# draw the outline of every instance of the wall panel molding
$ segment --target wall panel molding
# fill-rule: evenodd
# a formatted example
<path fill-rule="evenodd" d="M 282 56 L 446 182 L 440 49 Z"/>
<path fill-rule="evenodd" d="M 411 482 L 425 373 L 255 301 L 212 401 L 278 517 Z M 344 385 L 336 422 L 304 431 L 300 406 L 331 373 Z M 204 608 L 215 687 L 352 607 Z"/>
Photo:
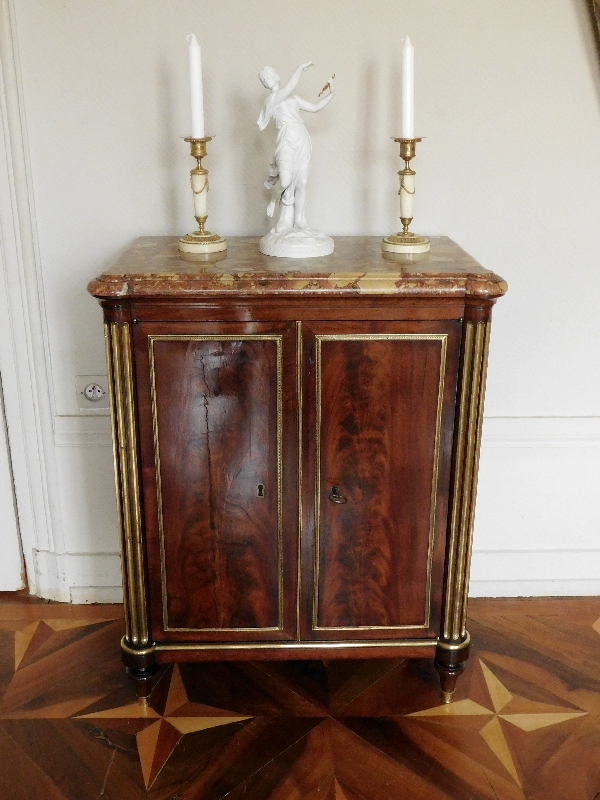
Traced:
<path fill-rule="evenodd" d="M 569 448 L 592 447 L 600 448 L 600 417 L 485 417 L 482 443 L 483 447 L 526 448 Z"/>
<path fill-rule="evenodd" d="M 487 448 L 590 448 L 600 448 L 600 417 L 484 417 L 482 447 Z M 56 446 L 112 446 L 109 414 L 89 416 L 79 415 L 55 417 L 54 428 Z"/>
<path fill-rule="evenodd" d="M 600 506 L 591 489 L 600 482 L 600 417 L 515 418 L 485 418 L 483 433 L 480 489 L 478 498 L 470 589 L 470 596 L 600 595 L 600 507 L 597 514 L 593 503 Z M 109 417 L 63 416 L 55 419 L 55 443 L 58 448 L 91 448 L 90 453 L 112 446 Z M 84 573 L 88 575 L 93 558 L 98 558 L 95 581 L 91 596 L 102 597 L 103 554 L 88 557 L 87 568 L 79 576 L 70 572 L 82 591 L 73 592 L 64 588 L 61 596 L 86 597 Z M 574 505 L 582 509 L 577 522 L 568 526 Z M 107 596 L 116 596 L 109 577 L 105 576 Z M 502 501 L 504 496 L 511 498 L 509 504 Z"/>
<path fill-rule="evenodd" d="M 470 596 L 526 596 L 599 594 L 600 590 L 600 423 L 600 417 L 524 417 L 518 418 L 488 418 L 484 420 L 478 500 L 475 521 Z"/>
<path fill-rule="evenodd" d="M 55 417 L 54 434 L 55 447 L 112 447 L 112 440 L 110 416 L 59 416 Z"/>

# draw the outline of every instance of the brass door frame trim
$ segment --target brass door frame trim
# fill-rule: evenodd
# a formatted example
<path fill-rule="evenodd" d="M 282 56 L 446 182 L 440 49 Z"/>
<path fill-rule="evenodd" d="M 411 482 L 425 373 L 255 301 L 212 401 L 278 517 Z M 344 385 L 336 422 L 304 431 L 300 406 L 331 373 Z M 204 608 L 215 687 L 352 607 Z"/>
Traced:
<path fill-rule="evenodd" d="M 142 530 L 142 514 L 140 502 L 140 492 L 133 370 L 131 350 L 132 344 L 130 323 L 111 322 L 104 325 L 111 417 L 117 510 L 120 532 L 122 557 L 121 561 L 124 597 L 126 640 L 134 646 L 143 647 L 150 642 L 145 572 L 145 560 Z"/>
<path fill-rule="evenodd" d="M 437 507 L 437 491 L 444 389 L 445 385 L 448 333 L 436 334 L 385 333 L 383 334 L 327 334 L 315 335 L 315 377 L 316 383 L 315 398 L 315 512 L 314 553 L 314 575 L 311 631 L 374 631 L 417 630 L 429 628 L 431 616 L 431 579 Z M 426 593 L 423 624 L 387 626 L 348 626 L 324 627 L 318 625 L 319 595 L 320 529 L 321 437 L 321 345 L 322 341 L 439 341 L 441 346 L 440 357 L 440 373 L 438 387 L 438 394 L 430 502 L 430 525 L 428 543 Z"/>
<path fill-rule="evenodd" d="M 168 632 L 190 632 L 207 633 L 214 632 L 237 633 L 274 632 L 284 630 L 284 615 L 283 556 L 283 481 L 282 474 L 283 452 L 283 334 L 188 334 L 170 334 L 158 335 L 148 334 L 150 376 L 151 403 L 157 495 L 157 503 L 161 572 L 161 591 L 163 631 Z M 210 627 L 204 628 L 170 627 L 168 623 L 168 615 L 164 537 L 164 528 L 162 506 L 162 483 L 160 463 L 160 448 L 156 400 L 154 345 L 156 341 L 203 341 L 226 342 L 259 341 L 274 341 L 277 347 L 277 489 L 278 493 L 277 508 L 277 526 L 278 616 L 279 622 L 277 627 L 235 627 L 224 628 Z"/>
<path fill-rule="evenodd" d="M 163 651 L 194 651 L 217 650 L 224 651 L 247 650 L 263 650 L 267 649 L 280 650 L 312 650 L 316 652 L 327 650 L 350 648 L 354 649 L 414 647 L 435 647 L 439 644 L 437 639 L 424 640 L 420 639 L 402 639 L 400 640 L 386 640 L 318 642 L 312 641 L 288 642 L 232 643 L 225 644 L 197 643 L 158 643 L 154 645 L 154 650 L 158 652 Z"/>

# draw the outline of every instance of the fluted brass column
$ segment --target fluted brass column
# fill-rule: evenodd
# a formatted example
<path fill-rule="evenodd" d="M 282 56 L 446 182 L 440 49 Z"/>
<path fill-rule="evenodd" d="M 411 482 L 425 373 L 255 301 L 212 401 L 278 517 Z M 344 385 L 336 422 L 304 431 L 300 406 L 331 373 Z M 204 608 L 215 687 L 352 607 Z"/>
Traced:
<path fill-rule="evenodd" d="M 121 538 L 125 625 L 126 631 L 122 644 L 123 657 L 130 675 L 135 681 L 138 694 L 142 698 L 149 694 L 151 676 L 154 671 L 153 647 L 150 637 L 146 585 L 145 562 L 142 534 L 142 512 L 140 502 L 140 487 L 137 454 L 137 436 L 135 415 L 131 328 L 130 324 L 119 322 L 105 323 L 105 336 L 112 425 L 117 508 Z"/>
<path fill-rule="evenodd" d="M 442 623 L 436 654 L 436 666 L 442 680 L 442 695 L 445 702 L 451 702 L 456 679 L 463 670 L 469 647 L 470 639 L 466 626 L 467 604 L 479 459 L 490 330 L 489 310 L 480 307 L 475 310 L 474 318 L 464 320 L 461 375 L 458 390 L 455 435 L 455 456 L 453 466 L 450 518 Z"/>

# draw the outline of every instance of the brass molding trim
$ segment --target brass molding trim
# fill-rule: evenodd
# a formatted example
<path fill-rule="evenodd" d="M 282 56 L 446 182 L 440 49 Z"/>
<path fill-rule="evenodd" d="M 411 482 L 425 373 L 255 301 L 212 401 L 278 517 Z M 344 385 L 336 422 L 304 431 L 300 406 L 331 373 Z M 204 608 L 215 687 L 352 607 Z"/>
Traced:
<path fill-rule="evenodd" d="M 457 643 L 444 641 L 443 639 L 439 639 L 437 645 L 441 649 L 449 651 L 457 651 L 465 649 L 470 645 L 471 639 L 470 634 L 466 630 L 464 640 Z"/>
<path fill-rule="evenodd" d="M 156 652 L 156 647 L 154 643 L 147 647 L 139 648 L 134 648 L 129 645 L 125 635 L 121 640 L 121 650 L 129 655 L 134 656 L 147 656 L 151 655 Z"/>
<path fill-rule="evenodd" d="M 491 322 L 469 322 L 465 325 L 462 374 L 458 400 L 458 418 L 455 436 L 454 480 L 451 489 L 451 511 L 443 621 L 441 639 L 447 641 L 459 642 L 466 637 L 466 615 L 470 566 L 472 550 L 473 529 L 484 400 Z"/>
<path fill-rule="evenodd" d="M 315 490 L 314 577 L 312 613 L 312 631 L 371 631 L 420 630 L 429 628 L 431 616 L 431 580 L 435 534 L 437 503 L 437 491 L 439 468 L 439 460 L 446 366 L 448 334 L 395 334 L 324 334 L 315 336 L 315 378 L 316 382 L 315 439 Z M 347 626 L 318 626 L 319 594 L 320 530 L 321 436 L 321 370 L 322 362 L 321 343 L 324 341 L 440 341 L 440 362 L 433 463 L 431 484 L 426 589 L 423 623 L 407 625 Z"/>
<path fill-rule="evenodd" d="M 300 626 L 301 593 L 302 571 L 301 567 L 302 549 L 303 515 L 303 499 L 302 495 L 303 483 L 302 465 L 303 453 L 302 443 L 303 425 L 303 397 L 302 370 L 303 366 L 302 351 L 302 321 L 296 321 L 296 350 L 297 398 L 297 479 L 298 527 L 297 558 L 296 616 L 296 640 L 299 641 L 301 637 Z"/>
<path fill-rule="evenodd" d="M 154 443 L 154 453 L 157 493 L 158 522 L 161 569 L 161 587 L 163 626 L 164 632 L 233 632 L 248 633 L 282 631 L 284 626 L 283 587 L 283 485 L 282 471 L 283 457 L 282 451 L 283 445 L 283 334 L 251 334 L 229 335 L 225 334 L 155 335 L 150 334 L 148 338 L 150 373 L 151 407 Z M 168 609 L 166 579 L 166 564 L 165 555 L 159 435 L 156 396 L 154 345 L 157 341 L 167 342 L 172 341 L 207 341 L 222 342 L 267 341 L 275 342 L 277 349 L 277 388 L 276 392 L 277 416 L 277 498 L 278 604 L 278 625 L 274 627 L 232 627 L 224 628 L 210 627 L 202 628 L 170 627 L 168 620 Z"/>
<path fill-rule="evenodd" d="M 318 642 L 311 641 L 291 642 L 232 643 L 228 644 L 190 643 L 156 644 L 154 648 L 155 652 L 176 651 L 205 651 L 209 650 L 228 651 L 244 650 L 248 651 L 259 650 L 311 650 L 317 652 L 324 650 L 344 649 L 350 647 L 354 649 L 416 647 L 434 647 L 438 644 L 437 639 L 426 640 L 420 639 L 406 639 L 394 641 L 389 640 Z"/>
<path fill-rule="evenodd" d="M 142 535 L 142 519 L 137 451 L 137 436 L 135 414 L 133 369 L 131 354 L 131 324 L 114 322 L 104 325 L 110 399 L 117 507 L 121 540 L 126 638 L 135 645 L 145 646 L 149 641 L 149 627 L 146 600 L 145 561 Z"/>

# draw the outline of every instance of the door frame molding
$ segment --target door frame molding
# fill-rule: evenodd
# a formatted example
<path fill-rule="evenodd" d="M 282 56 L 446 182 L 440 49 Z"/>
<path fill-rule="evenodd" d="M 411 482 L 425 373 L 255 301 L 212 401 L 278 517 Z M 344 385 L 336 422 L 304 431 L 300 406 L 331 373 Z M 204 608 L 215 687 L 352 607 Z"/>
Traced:
<path fill-rule="evenodd" d="M 0 285 L 5 290 L 0 304 L 0 370 L 3 381 L 5 408 L 23 555 L 30 593 L 45 595 L 49 592 L 54 596 L 60 582 L 58 574 L 49 574 L 44 566 L 49 559 L 37 559 L 38 551 L 64 552 L 54 445 L 54 405 L 52 391 L 52 374 L 31 171 L 18 48 L 14 0 L 0 0 Z"/>

